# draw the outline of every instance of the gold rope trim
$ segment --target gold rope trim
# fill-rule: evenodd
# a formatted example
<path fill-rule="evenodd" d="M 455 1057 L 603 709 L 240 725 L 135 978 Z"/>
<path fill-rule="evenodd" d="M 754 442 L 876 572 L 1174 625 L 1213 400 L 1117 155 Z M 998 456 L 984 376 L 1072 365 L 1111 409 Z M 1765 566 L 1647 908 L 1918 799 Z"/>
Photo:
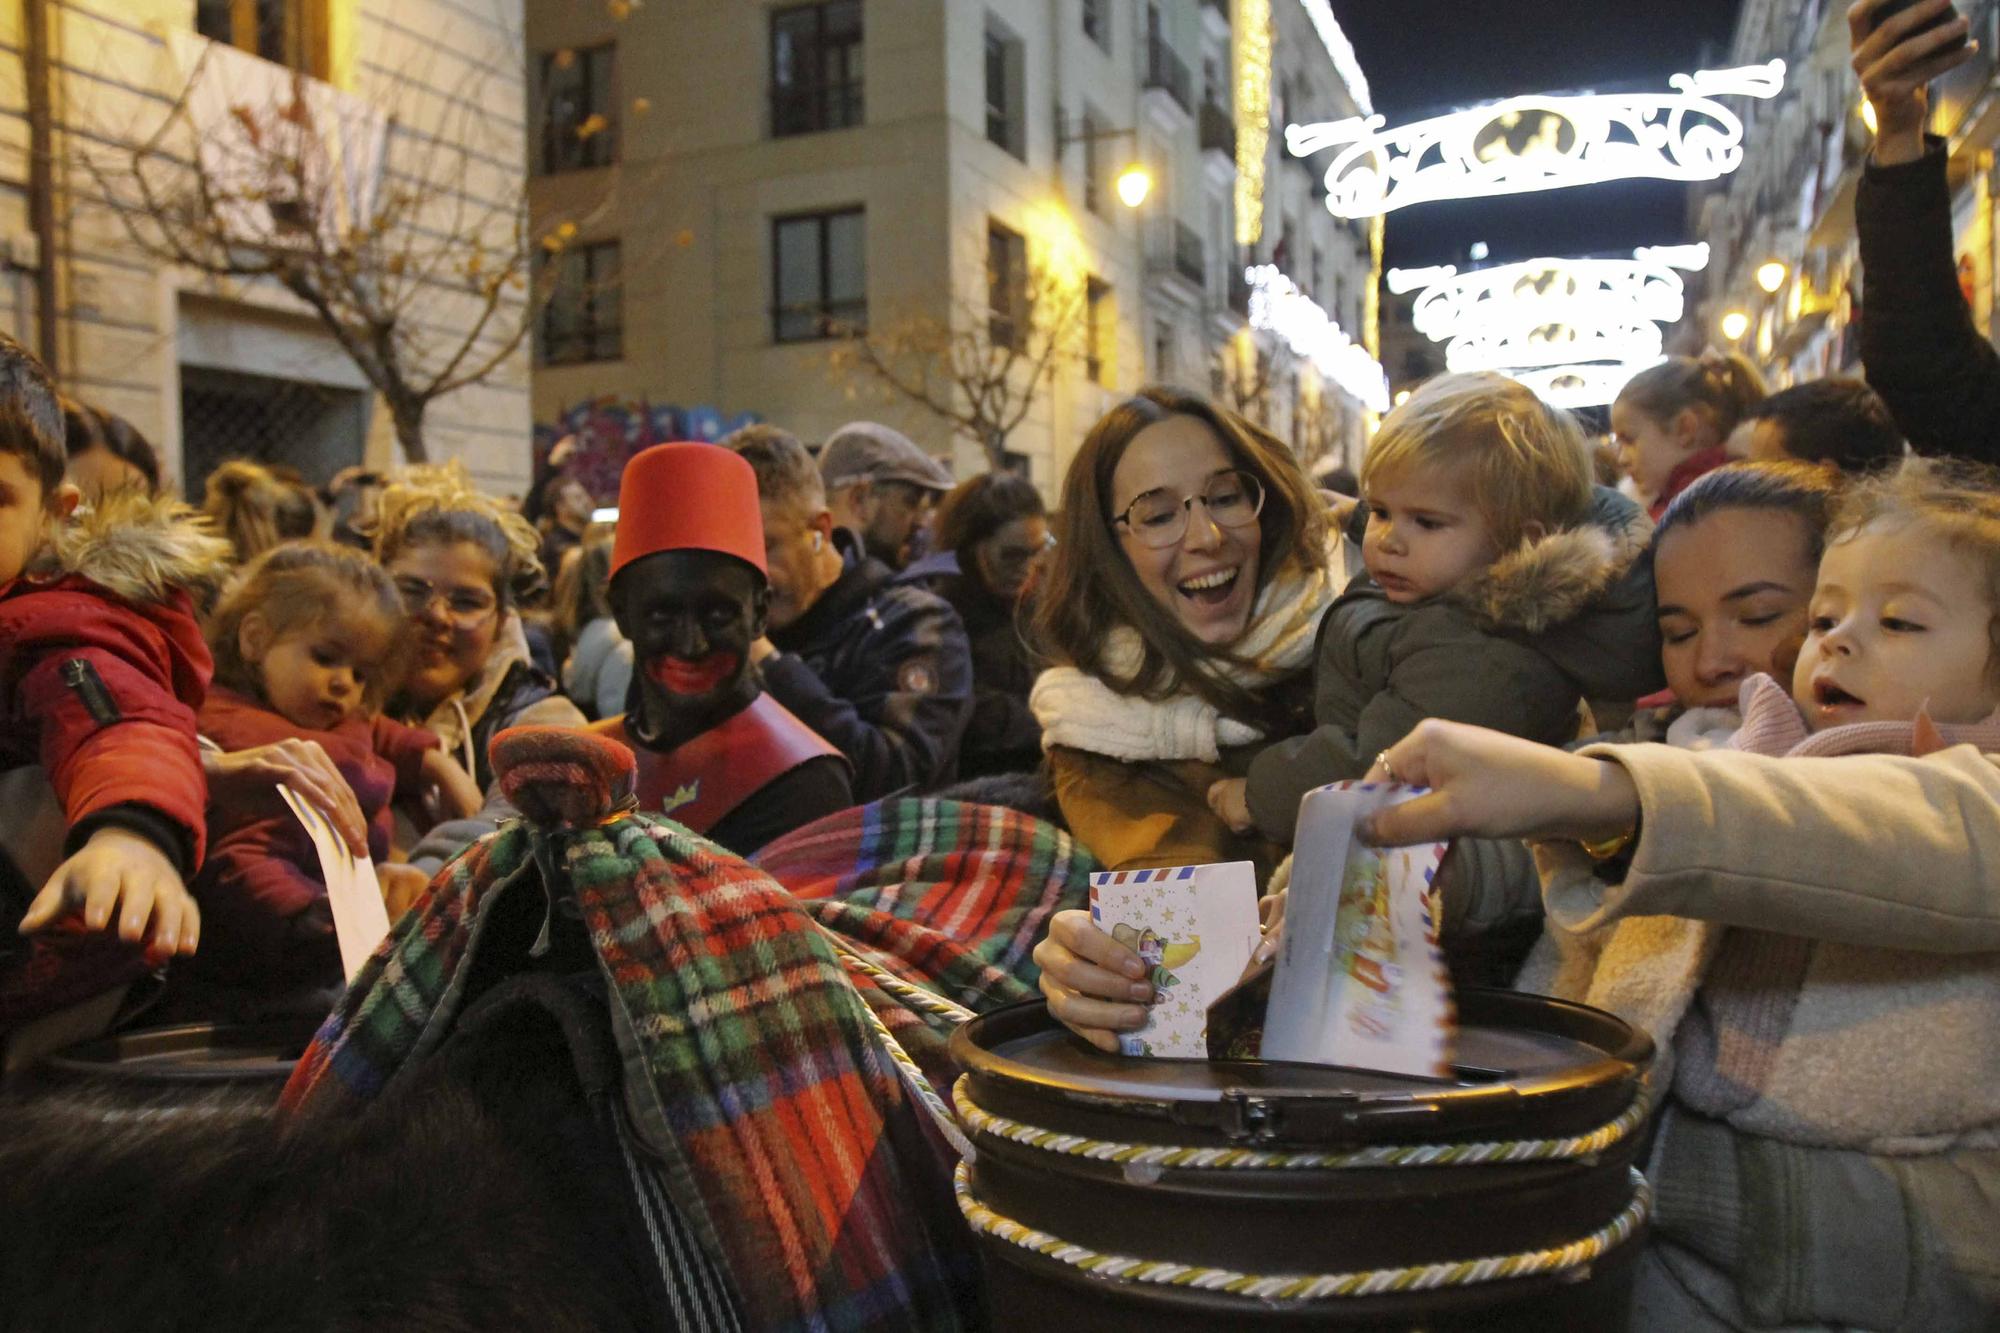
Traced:
<path fill-rule="evenodd" d="M 1026 1226 L 992 1211 L 972 1196 L 967 1163 L 959 1163 L 953 1179 L 959 1208 L 972 1229 L 1100 1277 L 1222 1292 L 1260 1299 L 1296 1301 L 1426 1290 L 1573 1270 L 1592 1262 L 1627 1241 L 1650 1214 L 1651 1188 L 1639 1170 L 1629 1170 L 1634 1198 L 1610 1223 L 1578 1241 L 1550 1248 L 1489 1257 L 1335 1274 L 1294 1274 L 1264 1275 L 1101 1253 Z"/>
<path fill-rule="evenodd" d="M 1188 1168 L 1231 1169 L 1287 1169 L 1443 1166 L 1562 1160 L 1590 1157 L 1618 1143 L 1644 1122 L 1648 1108 L 1640 1097 L 1614 1120 L 1582 1135 L 1559 1139 L 1386 1145 L 1339 1151 L 1276 1152 L 1234 1147 L 1182 1147 L 1092 1139 L 1032 1126 L 985 1111 L 973 1101 L 963 1075 L 952 1087 L 953 1104 L 967 1128 L 1041 1150 L 1113 1163 Z"/>

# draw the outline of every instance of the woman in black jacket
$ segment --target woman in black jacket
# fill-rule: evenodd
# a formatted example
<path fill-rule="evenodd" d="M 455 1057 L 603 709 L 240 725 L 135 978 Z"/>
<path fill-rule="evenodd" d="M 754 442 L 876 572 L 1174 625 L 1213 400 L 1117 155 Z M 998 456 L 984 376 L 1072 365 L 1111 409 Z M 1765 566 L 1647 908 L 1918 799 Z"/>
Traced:
<path fill-rule="evenodd" d="M 1052 541 L 1043 498 L 1029 481 L 1011 472 L 988 472 L 960 484 L 942 501 L 935 527 L 937 554 L 913 565 L 899 581 L 917 583 L 945 599 L 958 611 L 970 640 L 975 704 L 960 750 L 959 775 L 964 778 L 1034 770 L 1041 760 L 1040 729 L 1026 702 L 1038 669 L 1017 623 Z"/>

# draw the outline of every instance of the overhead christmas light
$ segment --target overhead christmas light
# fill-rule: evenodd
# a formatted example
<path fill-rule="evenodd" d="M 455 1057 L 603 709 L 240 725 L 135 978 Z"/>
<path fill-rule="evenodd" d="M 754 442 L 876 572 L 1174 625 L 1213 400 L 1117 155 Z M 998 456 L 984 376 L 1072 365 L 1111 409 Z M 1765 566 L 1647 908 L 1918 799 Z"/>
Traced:
<path fill-rule="evenodd" d="M 1761 265 L 1756 271 L 1755 276 L 1758 286 L 1768 294 L 1776 294 L 1783 285 L 1789 273 L 1788 267 L 1782 261 L 1772 260 Z"/>
<path fill-rule="evenodd" d="M 1733 342 L 1741 340 L 1749 329 L 1750 321 L 1748 314 L 1741 311 L 1730 311 L 1723 316 L 1720 322 L 1720 329 L 1726 339 Z"/>
<path fill-rule="evenodd" d="M 1328 210 L 1341 218 L 1368 217 L 1424 202 L 1503 195 L 1639 178 L 1703 182 L 1736 170 L 1743 158 L 1742 119 L 1716 99 L 1722 96 L 1774 97 L 1783 88 L 1784 61 L 1774 60 L 1765 65 L 1672 76 L 1670 93 L 1538 95 L 1518 97 L 1385 130 L 1386 118 L 1374 115 L 1287 128 L 1286 143 L 1296 157 L 1341 147 L 1325 173 Z"/>
<path fill-rule="evenodd" d="M 1370 411 L 1380 413 L 1389 410 L 1387 378 L 1379 362 L 1342 330 L 1337 323 L 1274 265 L 1249 267 L 1244 274 L 1250 289 L 1249 323 L 1252 328 L 1268 330 L 1284 340 L 1293 352 L 1309 361 L 1320 373 Z"/>
<path fill-rule="evenodd" d="M 1510 376 L 1529 388 L 1551 406 L 1571 410 L 1604 405 L 1613 402 L 1633 376 L 1658 360 L 1648 362 L 1573 364 L 1507 372 Z"/>
<path fill-rule="evenodd" d="M 1455 372 L 1501 370 L 1594 361 L 1656 361 L 1663 351 L 1663 335 L 1659 325 L 1645 319 L 1629 319 L 1621 322 L 1568 324 L 1553 322 L 1525 329 L 1500 328 L 1472 331 L 1449 340 L 1446 352 L 1446 367 Z"/>
<path fill-rule="evenodd" d="M 1453 266 L 1389 270 L 1385 282 L 1392 293 L 1418 292 L 1411 314 L 1415 327 L 1435 341 L 1498 330 L 1525 330 L 1553 323 L 1582 327 L 1628 324 L 1636 319 L 1675 322 L 1684 313 L 1685 285 L 1679 273 L 1702 271 L 1710 259 L 1707 245 L 1688 245 L 1634 250 L 1632 259 L 1538 258 L 1461 273 Z"/>

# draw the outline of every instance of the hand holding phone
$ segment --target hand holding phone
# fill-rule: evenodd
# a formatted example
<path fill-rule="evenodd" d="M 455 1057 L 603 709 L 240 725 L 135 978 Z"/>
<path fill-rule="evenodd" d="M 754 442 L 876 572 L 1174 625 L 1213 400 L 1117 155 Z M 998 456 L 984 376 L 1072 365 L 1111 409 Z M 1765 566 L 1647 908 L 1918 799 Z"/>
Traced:
<path fill-rule="evenodd" d="M 1928 83 L 1969 59 L 1977 44 L 1969 40 L 1969 25 L 1947 0 L 1859 0 L 1848 9 L 1852 63 L 1875 115 L 1875 163 L 1884 166 L 1913 161 L 1925 153 L 1924 133 L 1929 114 Z"/>
<path fill-rule="evenodd" d="M 1882 0 L 1869 13 L 1869 33 L 1877 31 L 1890 19 L 1906 11 L 1925 4 L 1927 0 Z M 1958 21 L 1959 16 L 1953 7 L 1946 5 L 1940 12 L 1911 29 L 1904 37 L 1905 41 Z M 1956 37 L 1935 48 L 1932 54 L 1945 54 L 1965 48 L 1970 42 L 1969 31 L 1959 33 Z"/>

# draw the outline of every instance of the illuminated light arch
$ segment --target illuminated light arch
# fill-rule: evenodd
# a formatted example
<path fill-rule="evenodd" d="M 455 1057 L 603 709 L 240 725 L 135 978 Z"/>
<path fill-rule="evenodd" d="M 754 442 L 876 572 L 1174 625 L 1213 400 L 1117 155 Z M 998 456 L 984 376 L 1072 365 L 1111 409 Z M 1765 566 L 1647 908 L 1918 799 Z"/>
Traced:
<path fill-rule="evenodd" d="M 1342 149 L 1326 169 L 1327 209 L 1340 218 L 1364 218 L 1425 202 L 1504 195 L 1639 178 L 1702 182 L 1733 172 L 1744 158 L 1742 120 L 1716 98 L 1723 96 L 1774 97 L 1782 90 L 1785 62 L 1774 60 L 1765 65 L 1672 76 L 1670 93 L 1536 95 L 1518 97 L 1389 129 L 1379 114 L 1286 129 L 1286 142 L 1294 156 L 1304 157 L 1328 148 Z"/>
<path fill-rule="evenodd" d="M 1433 340 L 1440 341 L 1473 332 L 1530 327 L 1556 322 L 1582 326 L 1640 318 L 1670 323 L 1681 319 L 1685 306 L 1685 285 L 1680 272 L 1702 271 L 1708 264 L 1707 245 L 1642 248 L 1629 259 L 1538 258 L 1461 273 L 1451 266 L 1390 270 L 1385 279 L 1392 293 L 1418 292 L 1412 307 L 1413 326 Z"/>
<path fill-rule="evenodd" d="M 1388 383 L 1382 365 L 1361 345 L 1350 338 L 1331 317 L 1273 264 L 1249 267 L 1244 274 L 1250 289 L 1249 323 L 1252 328 L 1270 331 L 1285 341 L 1294 353 L 1307 360 L 1325 377 L 1371 412 L 1382 413 L 1389 409 Z"/>
<path fill-rule="evenodd" d="M 1529 388 L 1551 406 L 1573 410 L 1611 403 L 1634 375 L 1659 361 L 1655 359 L 1649 361 L 1560 365 L 1512 370 L 1504 372 Z"/>
<path fill-rule="evenodd" d="M 1665 346 L 1660 325 L 1640 317 L 1620 321 L 1567 323 L 1554 321 L 1523 329 L 1498 329 L 1474 331 L 1452 339 L 1446 346 L 1446 367 L 1453 372 L 1512 369 L 1597 361 L 1642 362 L 1658 360 Z"/>

